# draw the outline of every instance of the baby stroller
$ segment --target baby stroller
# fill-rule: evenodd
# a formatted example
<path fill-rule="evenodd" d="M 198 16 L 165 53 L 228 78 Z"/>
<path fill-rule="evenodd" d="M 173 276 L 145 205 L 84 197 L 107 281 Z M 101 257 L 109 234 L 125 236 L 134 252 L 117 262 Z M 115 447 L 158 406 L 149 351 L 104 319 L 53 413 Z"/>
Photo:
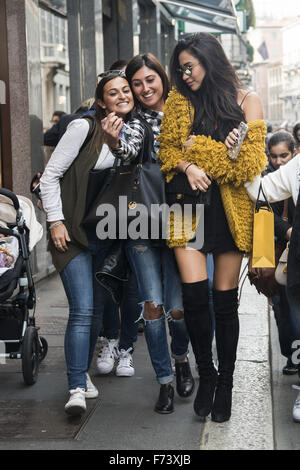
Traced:
<path fill-rule="evenodd" d="M 36 303 L 35 290 L 29 259 L 29 241 L 30 231 L 25 222 L 18 197 L 12 192 L 6 189 L 0 188 L 0 196 L 2 200 L 8 198 L 9 208 L 15 214 L 15 223 L 1 220 L 0 234 L 10 238 L 5 240 L 17 240 L 17 255 L 13 267 L 6 270 L 0 277 L 0 358 L 21 359 L 23 376 L 25 384 L 30 385 L 34 384 L 37 380 L 40 362 L 45 358 L 48 348 L 47 340 L 39 335 L 34 316 Z M 2 247 L 5 239 L 0 237 L 0 253 L 5 251 Z M 35 218 L 35 213 L 34 218 L 42 233 L 42 228 Z M 1 219 L 6 210 L 0 210 Z M 30 200 L 24 197 L 28 202 L 32 205 Z M 29 310 L 34 310 L 31 316 Z M 14 294 L 17 287 L 19 292 Z M 39 233 L 38 239 L 42 238 Z"/>

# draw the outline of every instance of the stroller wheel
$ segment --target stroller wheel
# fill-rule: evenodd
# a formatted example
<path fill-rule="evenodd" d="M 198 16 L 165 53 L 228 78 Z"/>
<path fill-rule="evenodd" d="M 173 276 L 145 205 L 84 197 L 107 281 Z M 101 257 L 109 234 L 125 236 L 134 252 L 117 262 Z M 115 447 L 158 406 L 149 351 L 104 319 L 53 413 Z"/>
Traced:
<path fill-rule="evenodd" d="M 48 343 L 46 339 L 44 337 L 40 336 L 39 338 L 40 342 L 39 359 L 40 362 L 42 362 L 46 356 L 48 351 Z"/>
<path fill-rule="evenodd" d="M 37 330 L 34 326 L 29 326 L 26 330 L 23 340 L 22 349 L 22 369 L 24 381 L 27 385 L 32 385 L 36 382 L 38 374 L 39 364 L 39 349 L 40 349 Z"/>

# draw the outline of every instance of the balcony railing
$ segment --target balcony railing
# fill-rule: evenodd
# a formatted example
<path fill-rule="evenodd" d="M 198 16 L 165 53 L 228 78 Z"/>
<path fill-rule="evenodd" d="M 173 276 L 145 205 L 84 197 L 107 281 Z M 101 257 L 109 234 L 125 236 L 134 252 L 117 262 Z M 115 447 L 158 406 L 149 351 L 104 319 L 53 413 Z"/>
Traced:
<path fill-rule="evenodd" d="M 64 45 L 62 44 L 42 44 L 41 47 L 41 58 L 43 62 L 57 62 L 65 65 L 68 64 L 68 54 L 66 49 Z"/>

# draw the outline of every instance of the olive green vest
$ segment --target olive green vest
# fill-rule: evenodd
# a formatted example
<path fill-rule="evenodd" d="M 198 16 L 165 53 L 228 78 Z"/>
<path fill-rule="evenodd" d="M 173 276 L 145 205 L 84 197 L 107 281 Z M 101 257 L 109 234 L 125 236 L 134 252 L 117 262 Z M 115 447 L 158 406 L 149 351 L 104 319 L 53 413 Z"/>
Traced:
<path fill-rule="evenodd" d="M 89 143 L 80 151 L 78 155 L 64 175 L 60 182 L 61 191 L 62 209 L 65 218 L 64 222 L 72 242 L 68 242 L 68 250 L 65 252 L 59 252 L 55 247 L 50 236 L 49 246 L 48 247 L 51 254 L 53 263 L 58 272 L 64 269 L 67 264 L 76 256 L 88 247 L 88 242 L 85 230 L 80 224 L 84 216 L 85 210 L 86 195 L 88 187 L 89 172 L 95 165 L 100 153 L 94 152 L 89 156 L 93 138 Z M 90 119 L 88 120 L 91 129 L 92 124 Z"/>

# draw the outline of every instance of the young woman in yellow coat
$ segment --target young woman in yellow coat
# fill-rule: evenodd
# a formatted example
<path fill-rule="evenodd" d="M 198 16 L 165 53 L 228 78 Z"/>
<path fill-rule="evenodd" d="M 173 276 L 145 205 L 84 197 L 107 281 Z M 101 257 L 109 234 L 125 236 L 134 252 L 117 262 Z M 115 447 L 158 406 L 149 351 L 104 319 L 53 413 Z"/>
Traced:
<path fill-rule="evenodd" d="M 264 149 L 266 127 L 263 120 L 261 102 L 255 93 L 248 93 L 243 90 L 235 71 L 226 57 L 221 45 L 215 37 L 206 33 L 199 33 L 177 43 L 171 59 L 170 70 L 173 87 L 165 106 L 160 139 L 159 157 L 168 182 L 178 172 L 185 172 L 191 187 L 205 192 L 211 186 L 211 204 L 204 209 L 204 243 L 200 251 L 186 246 L 190 236 L 175 237 L 171 227 L 169 245 L 174 248 L 182 282 L 185 318 L 200 376 L 199 386 L 193 409 L 199 417 L 204 418 L 211 412 L 213 421 L 222 422 L 231 417 L 231 400 L 234 368 L 239 332 L 238 307 L 238 280 L 243 254 L 251 252 L 253 207 L 244 187 L 244 182 L 251 180 L 263 170 L 266 164 Z M 208 283 L 206 267 L 206 253 L 212 253 L 214 257 L 214 283 L 213 296 L 216 319 L 216 338 L 218 358 L 218 373 L 214 367 L 211 348 L 212 328 L 208 300 Z M 231 160 L 226 151 L 237 143 L 237 127 L 241 121 L 247 122 L 249 130 L 237 160 Z"/>

